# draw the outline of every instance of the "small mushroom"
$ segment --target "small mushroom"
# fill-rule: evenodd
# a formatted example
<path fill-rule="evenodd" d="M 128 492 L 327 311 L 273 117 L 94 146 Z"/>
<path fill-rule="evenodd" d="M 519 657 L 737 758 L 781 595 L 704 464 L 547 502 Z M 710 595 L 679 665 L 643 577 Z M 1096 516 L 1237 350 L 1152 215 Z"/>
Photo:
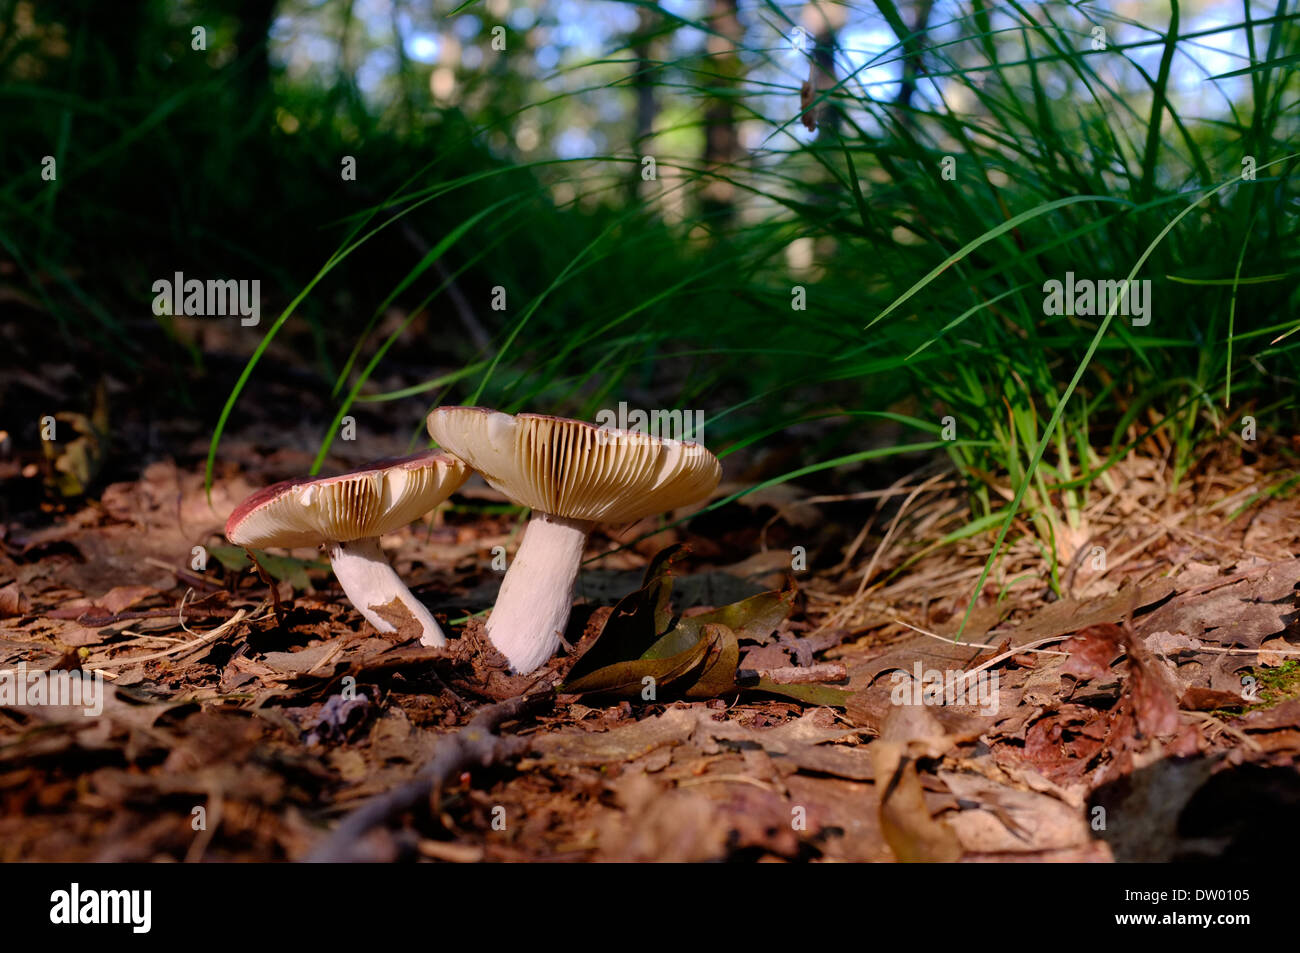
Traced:
<path fill-rule="evenodd" d="M 716 458 L 702 445 L 625 431 L 603 429 L 578 421 L 533 414 L 512 415 L 477 407 L 447 407 L 434 410 L 427 419 L 428 431 L 441 447 L 463 459 L 506 497 L 534 511 L 515 559 L 506 575 L 486 627 L 490 640 L 518 673 L 531 672 L 549 659 L 559 646 L 572 607 L 572 594 L 587 537 L 597 523 L 622 524 L 679 507 L 707 496 L 718 484 L 722 471 Z"/>
<path fill-rule="evenodd" d="M 439 452 L 428 451 L 408 457 L 376 462 L 355 471 L 331 477 L 285 481 L 260 490 L 245 499 L 227 520 L 226 533 L 231 542 L 247 548 L 327 546 L 333 571 L 349 600 L 378 632 L 395 632 L 395 626 L 375 610 L 400 602 L 422 628 L 421 645 L 446 646 L 445 636 L 427 608 L 411 593 L 392 568 L 379 547 L 379 537 L 416 520 L 450 496 L 470 475 L 464 462 Z"/>

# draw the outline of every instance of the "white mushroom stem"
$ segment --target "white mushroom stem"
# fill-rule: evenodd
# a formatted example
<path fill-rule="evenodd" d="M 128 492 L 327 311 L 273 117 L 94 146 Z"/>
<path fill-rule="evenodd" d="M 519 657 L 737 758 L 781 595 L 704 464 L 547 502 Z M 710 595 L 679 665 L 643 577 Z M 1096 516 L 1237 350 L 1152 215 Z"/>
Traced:
<path fill-rule="evenodd" d="M 486 626 L 491 643 L 505 655 L 516 673 L 529 673 L 550 659 L 558 648 L 572 608 L 572 595 L 587 537 L 594 525 L 591 521 L 573 520 L 537 512 L 527 525 L 521 546 L 503 581 L 498 598 Z"/>
<path fill-rule="evenodd" d="M 382 634 L 396 631 L 392 624 L 374 611 L 374 607 L 383 606 L 396 600 L 403 604 L 424 630 L 420 642 L 424 646 L 441 647 L 447 645 L 445 636 L 430 612 L 408 589 L 395 572 L 381 550 L 378 538 L 371 537 L 347 542 L 330 543 L 329 553 L 333 571 L 348 598 L 370 624 Z"/>

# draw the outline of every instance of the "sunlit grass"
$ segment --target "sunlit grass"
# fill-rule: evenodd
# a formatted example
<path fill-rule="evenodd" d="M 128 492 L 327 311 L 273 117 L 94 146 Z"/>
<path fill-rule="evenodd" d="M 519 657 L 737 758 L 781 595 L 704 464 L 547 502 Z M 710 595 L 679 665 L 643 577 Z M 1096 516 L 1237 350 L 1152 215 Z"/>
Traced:
<path fill-rule="evenodd" d="M 1174 487 L 1194 467 L 1209 435 L 1245 409 L 1268 416 L 1262 427 L 1294 422 L 1296 254 L 1296 76 L 1285 55 L 1297 38 L 1296 18 L 1282 13 L 1205 31 L 1170 22 L 1146 25 L 1139 39 L 1091 48 L 1090 22 L 1120 34 L 1127 22 L 1090 8 L 1088 21 L 1067 5 L 972 5 L 914 37 L 892 3 L 880 5 L 899 42 L 840 74 L 814 103 L 833 110 L 837 127 L 808 144 L 792 135 L 800 110 L 784 49 L 761 47 L 735 90 L 707 55 L 654 63 L 654 87 L 674 121 L 641 147 L 656 160 L 657 178 L 628 189 L 643 156 L 632 149 L 579 160 L 518 161 L 449 174 L 435 160 L 359 218 L 317 281 L 359 245 L 429 201 L 462 198 L 459 217 L 381 301 L 335 378 L 336 415 L 315 462 L 323 466 L 337 423 L 354 403 L 415 397 L 589 416 L 633 392 L 705 410 L 717 449 L 759 447 L 809 418 L 860 422 L 834 431 L 838 445 L 767 484 L 902 453 L 946 452 L 971 485 L 970 527 L 996 530 L 999 547 L 1021 514 L 1044 547 L 1048 577 L 1089 532 L 1083 512 L 1090 488 L 1125 452 L 1155 452 L 1151 433 L 1169 435 Z M 455 276 L 476 275 L 507 290 L 510 306 L 488 317 L 493 343 L 454 372 L 383 395 L 366 386 L 404 327 L 373 340 L 377 317 L 400 299 L 414 312 L 438 307 L 446 280 L 411 303 L 404 299 L 438 256 L 451 258 Z M 630 46 L 554 74 L 565 90 L 463 127 L 467 143 L 587 95 L 621 89 L 636 61 Z M 1116 309 L 1076 316 L 1045 313 L 1044 284 L 1071 272 L 1083 279 L 1152 281 L 1150 324 L 1132 323 Z M 706 168 L 698 156 L 704 105 L 724 94 L 735 103 L 737 121 L 763 124 L 762 145 L 737 160 Z M 933 435 L 950 418 L 954 437 L 865 451 L 856 442 L 866 415 L 894 412 Z M 1246 34 L 1252 63 L 1218 78 L 1199 64 L 1203 35 L 1227 29 Z M 920 49 L 925 65 L 909 107 L 872 97 L 888 87 L 863 82 L 867 70 L 892 69 Z M 1173 80 L 1192 75 L 1217 108 L 1185 116 Z M 262 350 L 233 390 L 212 440 L 211 465 L 225 424 Z M 701 192 L 723 186 L 731 207 L 703 206 Z M 781 7 L 763 11 L 782 32 L 793 24 Z M 1231 99 L 1220 86 L 1234 76 L 1246 95 Z M 791 308 L 796 285 L 804 288 L 806 311 Z M 293 305 L 267 331 L 269 341 L 293 312 Z M 796 241 L 808 260 L 797 267 L 790 255 Z M 1152 71 L 1135 57 L 1160 54 Z"/>

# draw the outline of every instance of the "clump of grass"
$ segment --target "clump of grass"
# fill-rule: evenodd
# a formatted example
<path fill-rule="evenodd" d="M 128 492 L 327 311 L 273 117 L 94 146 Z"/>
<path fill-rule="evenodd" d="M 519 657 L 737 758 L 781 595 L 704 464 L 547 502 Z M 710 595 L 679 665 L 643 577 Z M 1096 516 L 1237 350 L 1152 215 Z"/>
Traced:
<path fill-rule="evenodd" d="M 794 23 L 776 4 L 761 9 L 771 40 L 742 51 L 749 67 L 741 79 L 703 55 L 648 62 L 630 43 L 570 72 L 591 80 L 582 88 L 486 118 L 470 134 L 488 139 L 534 111 L 559 110 L 572 97 L 619 92 L 635 67 L 672 109 L 673 124 L 650 140 L 583 160 L 516 162 L 529 177 L 508 210 L 468 210 L 435 251 L 491 273 L 518 303 L 494 316 L 493 342 L 458 372 L 391 394 L 364 393 L 391 341 L 360 340 L 338 405 L 411 396 L 587 415 L 626 396 L 707 408 L 710 442 L 724 454 L 818 424 L 817 458 L 765 482 L 772 483 L 903 454 L 946 452 L 970 486 L 970 530 L 997 533 L 986 576 L 1008 534 L 1020 527 L 1040 543 L 1048 578 L 1089 536 L 1084 504 L 1112 465 L 1133 451 L 1164 456 L 1175 488 L 1197 464 L 1203 447 L 1249 412 L 1263 430 L 1295 425 L 1296 276 L 1297 75 L 1284 51 L 1296 48 L 1300 26 L 1282 11 L 1257 18 L 1247 5 L 1235 23 L 1192 29 L 1173 2 L 1167 19 L 1141 24 L 1086 5 L 961 4 L 949 20 L 913 32 L 888 0 L 871 7 L 898 42 L 865 58 L 839 47 L 835 80 L 816 97 L 834 119 L 812 143 L 794 136 L 804 61 L 789 67 L 780 38 Z M 1121 316 L 1118 301 L 1098 314 L 1048 314 L 1045 287 L 1071 273 L 1083 279 L 1151 281 L 1149 324 Z M 446 199 L 508 170 L 442 176 L 435 162 L 396 192 L 340 245 L 340 258 L 423 202 Z M 763 132 L 762 145 L 734 161 L 706 164 L 700 159 L 705 123 L 720 96 Z M 526 272 L 491 254 L 503 231 L 536 235 L 541 266 Z M 1207 37 L 1231 34 L 1246 41 L 1242 68 L 1217 75 L 1205 65 Z M 863 81 L 868 68 L 900 69 L 912 62 L 916 91 L 908 99 Z M 652 152 L 663 179 L 628 202 L 627 174 Z M 911 436 L 870 447 L 864 424 L 887 420 Z M 711 35 L 712 23 L 674 18 L 663 33 L 690 26 Z M 722 183 L 733 199 L 724 215 L 711 188 Z M 791 306 L 795 289 L 804 290 L 806 309 Z M 1111 39 L 1096 49 L 1095 26 Z"/>

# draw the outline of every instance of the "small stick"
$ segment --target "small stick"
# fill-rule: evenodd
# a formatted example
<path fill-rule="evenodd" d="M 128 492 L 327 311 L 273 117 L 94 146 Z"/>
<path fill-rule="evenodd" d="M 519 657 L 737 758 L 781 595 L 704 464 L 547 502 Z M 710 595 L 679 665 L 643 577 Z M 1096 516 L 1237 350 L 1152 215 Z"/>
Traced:
<path fill-rule="evenodd" d="M 1263 751 L 1262 745 L 1239 729 L 1226 723 L 1207 712 L 1191 711 L 1184 711 L 1180 714 L 1187 720 L 1200 719 L 1204 724 L 1212 725 L 1224 732 L 1234 736 L 1254 752 L 1259 753 Z"/>
<path fill-rule="evenodd" d="M 900 619 L 895 618 L 890 621 L 896 623 L 923 635 L 954 645 L 991 649 L 999 649 L 999 643 L 980 643 L 963 640 L 959 641 L 953 638 L 943 636 L 912 625 Z M 1031 648 L 1034 645 L 1045 644 L 1041 641 L 1020 646 L 1013 647 L 1013 651 L 1004 658 L 1022 651 L 1029 651 L 1064 656 L 1069 656 L 1067 652 Z M 1000 634 L 995 631 L 989 634 Z M 1049 639 L 1045 642 L 1053 641 L 1055 639 Z"/>
<path fill-rule="evenodd" d="M 284 626 L 284 618 L 277 586 L 257 559 L 253 551 L 245 546 L 244 551 L 255 567 L 261 581 L 268 586 L 273 604 L 273 609 L 279 628 Z"/>
<path fill-rule="evenodd" d="M 373 798 L 344 818 L 324 841 L 303 859 L 309 863 L 327 863 L 348 862 L 354 859 L 356 844 L 370 829 L 432 797 L 436 798 L 447 781 L 471 765 L 488 766 L 519 751 L 528 742 L 516 737 L 501 737 L 491 733 L 500 723 L 522 717 L 553 701 L 554 693 L 548 690 L 480 708 L 468 724 L 440 740 L 432 757 L 413 779 L 383 794 Z"/>
<path fill-rule="evenodd" d="M 246 609 L 239 609 L 235 615 L 207 633 L 197 633 L 186 625 L 183 618 L 184 604 L 193 590 L 188 590 L 178 611 L 178 620 L 182 628 L 189 634 L 199 636 L 196 640 L 180 643 L 168 649 L 151 654 L 98 661 L 90 660 L 86 663 L 92 671 L 101 670 L 107 667 L 149 661 L 170 656 L 200 646 L 205 643 L 213 641 L 231 629 L 249 615 Z M 249 619 L 256 619 L 265 606 L 264 602 Z"/>
<path fill-rule="evenodd" d="M 776 684 L 806 684 L 842 681 L 848 677 L 846 666 L 838 662 L 827 662 L 806 666 L 791 666 L 768 669 L 748 670 L 739 672 L 738 676 L 750 675 L 765 678 Z"/>
<path fill-rule="evenodd" d="M 464 845 L 452 842 L 440 842 L 427 839 L 423 839 L 417 844 L 417 849 L 421 855 L 435 859 L 455 863 L 477 863 L 482 861 L 485 852 L 482 847 L 475 845 Z"/>
<path fill-rule="evenodd" d="M 683 788 L 702 784 L 724 782 L 749 784 L 765 791 L 775 793 L 774 787 L 770 784 L 759 779 L 745 775 L 735 774 L 718 774 L 716 775 L 706 775 L 696 778 L 679 779 L 676 783 L 677 788 Z"/>
<path fill-rule="evenodd" d="M 1034 651 L 1040 646 L 1072 638 L 1075 633 L 1071 632 L 1048 637 L 1031 642 L 1024 645 L 1014 647 L 993 657 L 982 664 L 965 672 L 953 682 L 955 687 L 960 686 L 964 682 L 972 680 L 979 673 L 1023 652 Z M 1054 654 L 1070 655 L 1066 651 Z"/>

